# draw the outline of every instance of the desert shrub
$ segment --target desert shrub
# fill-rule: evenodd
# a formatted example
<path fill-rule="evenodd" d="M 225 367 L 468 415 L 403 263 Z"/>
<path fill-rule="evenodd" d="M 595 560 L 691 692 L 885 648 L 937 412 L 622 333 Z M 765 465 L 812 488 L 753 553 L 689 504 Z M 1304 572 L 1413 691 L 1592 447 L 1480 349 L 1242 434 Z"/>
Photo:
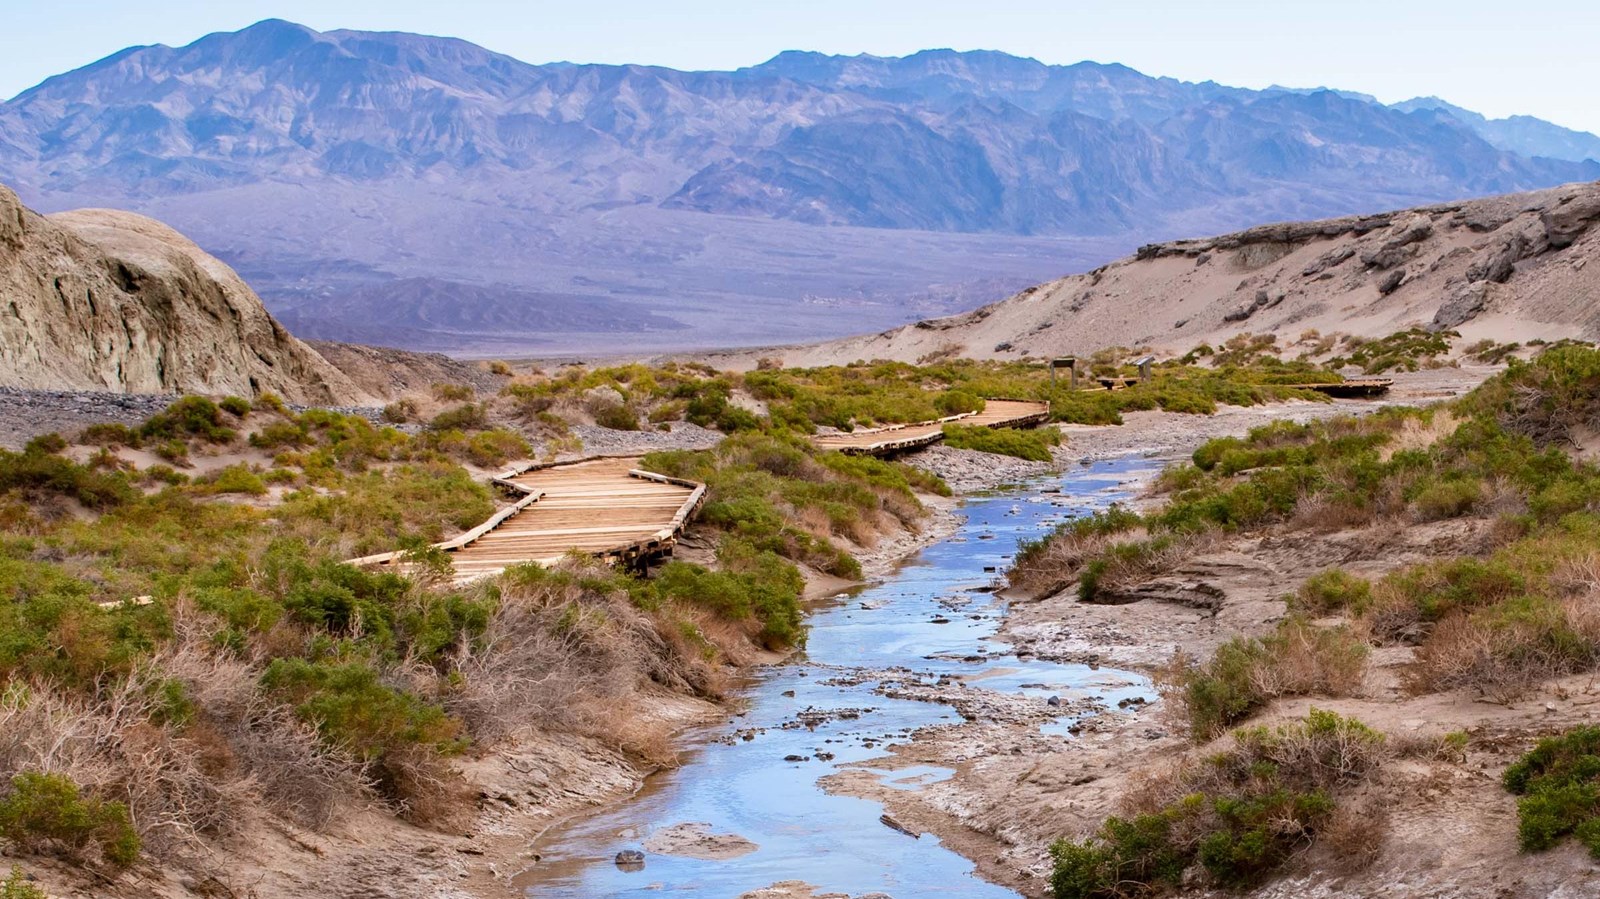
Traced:
<path fill-rule="evenodd" d="M 1370 618 L 1375 632 L 1385 639 L 1397 639 L 1423 631 L 1453 612 L 1492 605 L 1523 592 L 1528 580 L 1507 554 L 1487 560 L 1459 557 L 1420 564 L 1388 574 L 1376 585 Z"/>
<path fill-rule="evenodd" d="M 804 635 L 799 601 L 804 589 L 803 579 L 795 568 L 770 551 L 747 552 L 735 549 L 719 555 L 730 570 L 712 571 L 685 562 L 671 562 L 648 584 L 657 599 L 704 607 L 733 622 L 749 620 L 759 624 L 757 640 L 768 647 L 775 649 L 803 645 Z"/>
<path fill-rule="evenodd" d="M 261 495 L 266 493 L 266 486 L 261 476 L 247 465 L 241 463 L 225 467 L 196 480 L 195 483 L 207 492 L 217 494 L 234 494 Z"/>
<path fill-rule="evenodd" d="M 1579 431 L 1594 427 L 1600 416 L 1600 353 L 1589 347 L 1570 345 L 1549 348 L 1529 362 L 1511 359 L 1506 370 L 1483 384 L 1463 401 L 1463 406 L 1472 412 L 1490 416 L 1509 432 L 1527 437 L 1540 447 L 1575 444 Z"/>
<path fill-rule="evenodd" d="M 638 414 L 625 403 L 597 399 L 589 403 L 588 407 L 595 420 L 597 425 L 615 430 L 635 431 L 640 429 Z"/>
<path fill-rule="evenodd" d="M 174 486 L 185 484 L 189 482 L 189 476 L 177 471 L 170 466 L 162 464 L 156 464 L 148 467 L 142 473 L 142 479 L 147 482 L 163 484 Z"/>
<path fill-rule="evenodd" d="M 76 856 L 91 848 L 96 849 L 107 863 L 119 868 L 131 866 L 139 857 L 140 840 L 130 820 L 127 807 L 122 803 L 83 795 L 79 785 L 62 775 L 31 771 L 18 774 L 12 780 L 8 794 L 0 798 L 0 835 L 20 846 L 35 849 L 57 845 Z"/>
<path fill-rule="evenodd" d="M 381 415 L 382 419 L 386 422 L 397 424 L 402 424 L 415 420 L 419 413 L 418 405 L 414 400 L 407 398 L 402 398 L 384 406 Z"/>
<path fill-rule="evenodd" d="M 1039 595 L 1057 591 L 1070 583 L 1084 565 L 1113 543 L 1113 536 L 1141 527 L 1142 518 L 1120 505 L 1113 505 L 1108 509 L 1087 517 L 1064 522 L 1046 537 L 1021 542 L 1007 575 L 1010 585 Z"/>
<path fill-rule="evenodd" d="M 307 429 L 295 421 L 273 421 L 263 426 L 248 437 L 251 446 L 263 449 L 297 448 L 309 445 L 312 441 Z"/>
<path fill-rule="evenodd" d="M 470 385 L 454 383 L 433 383 L 430 389 L 433 398 L 439 402 L 469 403 L 475 397 L 475 391 Z"/>
<path fill-rule="evenodd" d="M 1221 646 L 1207 662 L 1188 667 L 1180 657 L 1162 679 L 1162 690 L 1187 722 L 1196 742 L 1211 739 L 1265 705 L 1272 698 L 1293 695 L 1347 696 L 1360 687 L 1369 648 L 1347 627 L 1319 628 L 1296 616 L 1284 620 L 1273 634 L 1259 638 L 1236 637 Z"/>
<path fill-rule="evenodd" d="M 1366 374 L 1380 374 L 1396 369 L 1415 371 L 1436 362 L 1437 358 L 1450 353 L 1450 340 L 1460 335 L 1453 331 L 1431 331 L 1421 328 L 1411 328 L 1380 339 L 1366 341 L 1353 346 L 1353 351 L 1348 355 L 1329 360 L 1327 364 L 1332 368 L 1354 365 L 1361 367 Z"/>
<path fill-rule="evenodd" d="M 428 424 L 429 430 L 438 432 L 455 430 L 460 431 L 480 430 L 489 426 L 483 405 L 465 403 L 453 407 L 438 414 Z"/>
<path fill-rule="evenodd" d="M 1582 726 L 1560 735 L 1541 740 L 1534 748 L 1506 770 L 1502 780 L 1507 790 L 1521 797 L 1518 801 L 1518 837 L 1521 848 L 1527 851 L 1542 851 L 1552 847 L 1569 835 L 1574 835 L 1596 858 L 1600 858 L 1600 726 Z"/>
<path fill-rule="evenodd" d="M 301 718 L 316 727 L 326 742 L 353 752 L 367 762 L 382 766 L 392 755 L 413 747 L 425 747 L 442 752 L 451 752 L 461 748 L 459 723 L 449 717 L 440 706 L 381 682 L 373 666 L 356 661 L 340 662 L 313 662 L 296 658 L 274 659 L 263 672 L 261 682 L 266 690 L 295 706 Z"/>
<path fill-rule="evenodd" d="M 865 543 L 875 539 L 877 527 L 893 519 L 912 527 L 923 513 L 902 470 L 882 463 L 853 463 L 827 458 L 806 440 L 791 435 L 742 432 L 725 439 L 710 451 L 667 451 L 648 454 L 641 464 L 646 469 L 707 484 L 707 499 L 700 522 L 737 540 L 722 544 L 769 552 L 846 578 L 860 577 L 860 564 L 831 541 L 837 536 Z"/>
<path fill-rule="evenodd" d="M 0 882 L 0 899 L 49 899 L 49 895 L 31 882 L 20 866 L 12 865 L 9 876 Z"/>
<path fill-rule="evenodd" d="M 1053 458 L 1049 448 L 1059 445 L 1061 441 L 1060 431 L 1052 427 L 1029 430 L 991 428 L 979 426 L 964 426 L 957 424 L 945 424 L 943 428 L 945 443 L 954 448 L 1012 456 L 1030 461 L 1047 462 Z"/>
<path fill-rule="evenodd" d="M 514 458 L 525 458 L 531 455 L 532 449 L 521 435 L 505 429 L 496 428 L 475 433 L 468 438 L 464 452 L 465 457 L 475 465 L 487 468 L 499 466 Z"/>
<path fill-rule="evenodd" d="M 1483 498 L 1483 487 L 1479 481 L 1466 478 L 1451 478 L 1430 483 L 1418 491 L 1412 502 L 1415 513 L 1421 521 L 1430 521 L 1461 517 L 1471 512 Z"/>
<path fill-rule="evenodd" d="M 1600 662 L 1600 621 L 1588 597 L 1517 596 L 1467 614 L 1459 612 L 1439 622 L 1420 647 L 1408 678 L 1413 689 L 1427 692 L 1467 687 L 1502 702 L 1520 697 L 1538 683 L 1555 676 L 1591 670 Z"/>
<path fill-rule="evenodd" d="M 1317 616 L 1341 613 L 1359 614 L 1370 606 L 1372 599 L 1372 582 L 1335 567 L 1321 572 L 1304 581 L 1288 604 L 1295 611 Z"/>
<path fill-rule="evenodd" d="M 935 408 L 943 417 L 967 413 L 975 413 L 983 411 L 986 405 L 984 399 L 971 391 L 960 389 L 946 391 L 934 400 Z"/>
<path fill-rule="evenodd" d="M 88 426 L 79 434 L 78 441 L 85 445 L 139 447 L 140 441 L 137 432 L 125 425 L 117 423 L 97 423 Z"/>
<path fill-rule="evenodd" d="M 237 433 L 224 425 L 221 408 L 209 399 L 197 396 L 185 396 L 175 401 L 164 410 L 147 420 L 140 428 L 140 439 L 165 441 L 195 438 L 211 443 L 225 443 L 234 439 Z"/>
<path fill-rule="evenodd" d="M 1181 766 L 1155 779 L 1126 815 L 1110 817 L 1083 841 L 1061 840 L 1052 845 L 1052 894 L 1059 899 L 1122 899 L 1186 885 L 1185 873 L 1197 865 L 1210 884 L 1232 887 L 1254 884 L 1315 842 L 1334 823 L 1343 802 L 1379 769 L 1384 755 L 1383 736 L 1355 720 L 1314 708 L 1305 720 L 1273 729 L 1257 728 L 1235 732 L 1233 747 L 1195 763 Z"/>
<path fill-rule="evenodd" d="M 252 410 L 252 405 L 248 400 L 237 396 L 227 396 L 218 403 L 219 407 L 225 412 L 236 417 L 243 417 L 249 415 Z"/>
<path fill-rule="evenodd" d="M 37 444 L 32 444 L 21 453 L 0 450 L 0 493 L 15 491 L 24 494 L 49 494 L 73 499 L 92 509 L 103 510 L 130 502 L 138 493 L 121 472 L 104 470 L 88 465 L 79 464 Z"/>

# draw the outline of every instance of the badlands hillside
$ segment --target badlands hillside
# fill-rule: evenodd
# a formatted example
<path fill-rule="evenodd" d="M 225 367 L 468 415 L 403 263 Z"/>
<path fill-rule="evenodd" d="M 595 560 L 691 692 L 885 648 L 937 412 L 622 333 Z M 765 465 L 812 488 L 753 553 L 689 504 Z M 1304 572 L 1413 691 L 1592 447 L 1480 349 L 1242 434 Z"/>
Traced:
<path fill-rule="evenodd" d="M 1244 332 L 1278 334 L 1292 339 L 1308 330 L 1378 337 L 1414 326 L 1457 330 L 1467 337 L 1514 340 L 1600 337 L 1600 267 L 1587 264 L 1600 250 L 1600 184 L 1583 182 L 1546 190 L 1362 216 L 1266 225 L 1219 237 L 1150 244 L 1133 255 L 1084 274 L 1061 278 L 968 313 L 919 322 L 884 332 L 815 345 L 715 357 L 717 365 L 749 366 L 762 356 L 779 356 L 787 366 L 823 365 L 863 359 L 921 360 L 956 356 L 1003 359 L 1089 353 L 1107 346 L 1147 347 L 1176 354 Z"/>
<path fill-rule="evenodd" d="M 0 185 L 0 376 L 0 384 L 10 387 L 144 393 L 258 394 L 271 391 L 293 402 L 332 403 L 357 401 L 363 394 L 352 381 L 276 322 L 239 275 L 171 228 L 142 216 L 114 210 L 82 210 L 43 217 L 23 206 L 14 192 Z"/>

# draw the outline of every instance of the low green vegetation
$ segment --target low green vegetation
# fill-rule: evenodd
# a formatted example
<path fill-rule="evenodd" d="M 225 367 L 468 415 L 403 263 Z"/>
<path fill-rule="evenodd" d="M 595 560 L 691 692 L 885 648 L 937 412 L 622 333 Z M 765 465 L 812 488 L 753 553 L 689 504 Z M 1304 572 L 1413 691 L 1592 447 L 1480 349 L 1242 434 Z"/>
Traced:
<path fill-rule="evenodd" d="M 19 865 L 13 865 L 8 876 L 4 880 L 0 880 L 0 899 L 49 899 L 48 895 L 40 888 L 30 881 Z"/>
<path fill-rule="evenodd" d="M 1450 341 L 1460 337 L 1459 333 L 1452 331 L 1431 331 L 1421 328 L 1411 328 L 1382 338 L 1370 340 L 1349 336 L 1344 339 L 1345 354 L 1330 359 L 1326 364 L 1335 369 L 1350 365 L 1360 367 L 1366 374 L 1375 375 L 1395 370 L 1414 371 L 1424 368 L 1435 368 L 1445 363 L 1439 358 L 1448 355 L 1452 349 Z"/>
<path fill-rule="evenodd" d="M 1319 841 L 1337 844 L 1352 837 L 1355 827 L 1371 829 L 1375 822 L 1363 821 L 1354 827 L 1340 820 L 1340 811 L 1380 767 L 1385 753 L 1383 736 L 1357 721 L 1315 708 L 1305 720 L 1273 728 L 1252 728 L 1234 732 L 1231 747 L 1159 777 L 1137 795 L 1128 814 L 1109 818 L 1092 834 L 1082 841 L 1062 840 L 1052 846 L 1051 890 L 1056 899 L 1119 899 L 1149 895 L 1187 885 L 1185 873 L 1197 867 L 1211 886 L 1242 887 L 1258 882 Z"/>
<path fill-rule="evenodd" d="M 715 484 L 708 512 L 720 532 L 717 571 L 675 562 L 648 581 L 579 558 L 554 570 L 518 569 L 495 582 L 452 587 L 432 542 L 484 520 L 495 507 L 488 489 L 456 460 L 489 431 L 461 432 L 465 414 L 413 436 L 340 413 L 180 401 L 151 427 L 95 429 L 88 437 L 101 447 L 144 446 L 147 439 L 253 448 L 271 455 L 271 465 L 238 462 L 189 477 L 167 468 L 137 471 L 107 451 L 74 456 L 58 437 L 0 456 L 0 722 L 14 740 L 0 768 L 0 835 L 23 850 L 71 853 L 113 867 L 131 864 L 142 850 L 166 856 L 200 837 L 224 835 L 241 816 L 233 804 L 251 796 L 299 824 L 325 827 L 341 804 L 380 800 L 415 823 L 448 829 L 461 826 L 476 800 L 450 761 L 464 750 L 527 727 L 572 730 L 664 763 L 660 728 L 632 714 L 633 695 L 650 684 L 714 696 L 721 688 L 724 654 L 750 641 L 778 650 L 803 643 L 799 559 L 851 577 L 860 571 L 835 536 L 868 541 L 880 526 L 921 515 L 911 490 L 943 487 L 935 479 L 900 465 L 815 452 L 805 441 L 751 432 L 710 451 L 666 460 Z M 407 548 L 411 575 L 354 568 L 342 558 Z M 39 775 L 37 766 L 65 745 L 77 746 L 66 768 Z M 60 514 L 75 505 L 93 514 Z"/>
<path fill-rule="evenodd" d="M 59 848 L 75 859 L 97 856 L 112 867 L 123 868 L 132 865 L 139 857 L 140 841 L 124 804 L 83 795 L 80 786 L 64 776 L 25 770 L 13 777 L 8 789 L 0 794 L 0 835 L 15 845 L 30 850 Z"/>
<path fill-rule="evenodd" d="M 1010 456 L 1030 461 L 1049 462 L 1052 458 L 1051 448 L 1061 444 L 1060 430 L 1049 427 L 1028 430 L 947 424 L 942 427 L 946 445 L 956 448 Z"/>
<path fill-rule="evenodd" d="M 1527 851 L 1542 851 L 1551 848 L 1568 836 L 1573 836 L 1600 860 L 1600 726 L 1582 726 L 1555 737 L 1545 738 L 1504 773 L 1503 782 L 1507 790 L 1518 796 L 1518 836 L 1521 847 Z"/>
<path fill-rule="evenodd" d="M 1366 641 L 1345 627 L 1319 628 L 1296 616 L 1280 622 L 1274 633 L 1260 638 L 1235 637 L 1222 645 L 1205 663 L 1191 666 L 1179 658 L 1163 677 L 1163 694 L 1182 712 L 1195 742 L 1208 742 L 1276 698 L 1291 695 L 1348 696 L 1361 685 L 1368 648 Z"/>

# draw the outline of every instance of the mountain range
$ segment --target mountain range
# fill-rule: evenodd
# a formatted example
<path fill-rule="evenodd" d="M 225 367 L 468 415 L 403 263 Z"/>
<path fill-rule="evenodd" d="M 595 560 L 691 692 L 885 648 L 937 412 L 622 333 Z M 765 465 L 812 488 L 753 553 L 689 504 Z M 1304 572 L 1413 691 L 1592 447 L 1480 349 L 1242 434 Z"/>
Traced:
<path fill-rule="evenodd" d="M 995 52 L 928 51 L 899 59 L 792 52 L 734 72 L 687 72 L 655 67 L 525 63 L 460 40 L 399 33 L 322 32 L 271 19 L 238 32 L 209 35 L 185 47 L 138 46 L 56 77 L 0 105 L 0 177 L 41 210 L 116 205 L 168 221 L 240 271 L 290 329 L 303 336 L 493 353 L 657 349 L 789 341 L 872 330 L 976 305 L 1033 283 L 1092 266 L 1146 242 L 1277 220 L 1339 215 L 1600 178 L 1600 138 L 1524 117 L 1494 121 L 1431 98 L 1390 106 L 1335 90 L 1252 90 L 1148 76 L 1114 63 L 1054 66 Z"/>

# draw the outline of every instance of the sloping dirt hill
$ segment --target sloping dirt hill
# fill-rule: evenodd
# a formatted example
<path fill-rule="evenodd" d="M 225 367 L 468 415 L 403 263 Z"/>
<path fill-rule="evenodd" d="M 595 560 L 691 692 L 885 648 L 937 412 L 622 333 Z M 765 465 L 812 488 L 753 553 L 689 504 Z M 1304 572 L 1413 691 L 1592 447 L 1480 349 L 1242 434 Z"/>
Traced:
<path fill-rule="evenodd" d="M 886 332 L 815 345 L 723 354 L 712 362 L 742 368 L 762 356 L 781 358 L 788 365 L 834 364 L 861 359 L 915 360 L 943 354 L 1005 359 L 1087 353 L 1106 346 L 1148 346 L 1180 352 L 1242 332 L 1298 335 L 1307 329 L 1380 337 L 1411 326 L 1458 329 L 1466 337 L 1511 340 L 1600 337 L 1600 265 L 1588 264 L 1600 251 L 1600 183 L 1582 183 L 1548 190 L 1357 217 L 1267 225 L 1220 237 L 1147 245 L 1131 256 L 1090 272 L 1047 283 L 969 313 L 915 323 Z"/>

